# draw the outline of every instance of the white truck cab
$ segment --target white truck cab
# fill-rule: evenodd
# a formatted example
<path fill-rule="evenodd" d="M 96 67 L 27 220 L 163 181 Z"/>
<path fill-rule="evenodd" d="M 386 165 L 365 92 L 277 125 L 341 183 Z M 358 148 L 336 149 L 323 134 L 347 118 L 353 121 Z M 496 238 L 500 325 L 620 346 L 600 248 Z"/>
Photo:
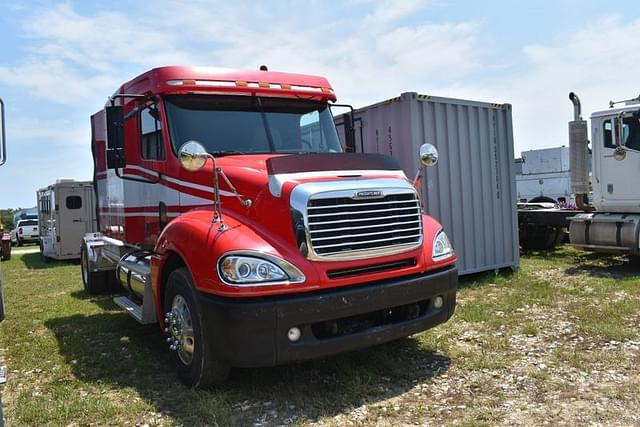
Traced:
<path fill-rule="evenodd" d="M 640 188 L 637 184 L 640 180 L 640 97 L 618 102 L 610 102 L 610 108 L 591 114 L 592 155 L 593 169 L 590 183 L 584 160 L 588 154 L 586 135 L 587 123 L 580 117 L 580 102 L 576 95 L 571 93 L 570 98 L 574 104 L 574 121 L 570 122 L 570 150 L 572 185 L 578 204 L 585 212 L 571 218 L 570 233 L 571 244 L 585 249 L 610 252 L 621 252 L 636 256 L 640 254 Z M 590 188 L 594 194 L 590 202 L 584 202 L 583 197 Z M 614 108 L 618 104 L 625 104 L 621 107 Z"/>
<path fill-rule="evenodd" d="M 595 178 L 592 182 L 594 196 L 592 203 L 598 211 L 609 212 L 640 213 L 640 192 L 637 184 L 640 180 L 640 103 L 632 103 L 622 108 L 605 110 L 593 113 L 591 117 L 591 128 Z M 622 124 L 621 133 L 614 130 Z"/>

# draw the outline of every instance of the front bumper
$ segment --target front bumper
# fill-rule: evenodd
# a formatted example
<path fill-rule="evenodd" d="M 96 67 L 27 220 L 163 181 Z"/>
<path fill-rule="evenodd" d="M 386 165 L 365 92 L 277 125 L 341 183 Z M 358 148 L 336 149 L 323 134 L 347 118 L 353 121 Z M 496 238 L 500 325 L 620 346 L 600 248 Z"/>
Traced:
<path fill-rule="evenodd" d="M 241 367 L 271 366 L 296 361 L 318 358 L 379 344 L 420 332 L 445 322 L 454 314 L 458 279 L 456 267 L 452 266 L 435 272 L 356 286 L 303 294 L 246 300 L 222 298 L 203 293 L 198 294 L 205 331 L 211 341 L 211 346 L 216 357 L 232 366 Z M 288 330 L 297 326 L 302 332 L 301 338 L 295 343 L 288 341 Z M 443 296 L 444 305 L 438 309 L 433 306 L 435 296 Z"/>

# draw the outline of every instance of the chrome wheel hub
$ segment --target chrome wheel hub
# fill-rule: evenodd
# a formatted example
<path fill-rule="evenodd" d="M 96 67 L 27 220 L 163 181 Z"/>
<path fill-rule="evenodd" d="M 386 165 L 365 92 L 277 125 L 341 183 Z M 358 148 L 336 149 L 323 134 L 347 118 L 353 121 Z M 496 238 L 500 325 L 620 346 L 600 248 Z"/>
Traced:
<path fill-rule="evenodd" d="M 192 363 L 195 344 L 195 338 L 194 334 L 191 314 L 185 299 L 180 295 L 176 295 L 172 302 L 171 310 L 165 316 L 165 333 L 170 334 L 166 340 L 171 350 L 176 351 L 180 360 L 187 366 Z"/>

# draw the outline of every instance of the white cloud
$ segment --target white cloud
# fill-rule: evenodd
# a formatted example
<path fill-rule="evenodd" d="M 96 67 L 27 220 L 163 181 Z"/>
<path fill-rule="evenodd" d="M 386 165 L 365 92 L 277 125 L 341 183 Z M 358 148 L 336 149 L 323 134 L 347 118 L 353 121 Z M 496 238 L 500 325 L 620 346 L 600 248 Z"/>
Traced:
<path fill-rule="evenodd" d="M 77 104 L 84 101 L 96 99 L 96 94 L 102 94 L 99 99 L 106 99 L 107 95 L 113 92 L 117 82 L 113 77 L 106 74 L 91 74 L 83 73 L 61 60 L 47 57 L 34 57 L 18 66 L 12 67 L 0 66 L 0 83 L 4 82 L 6 85 L 25 87 L 36 97 L 41 98 L 61 104 Z"/>
<path fill-rule="evenodd" d="M 426 11 L 433 3 L 428 0 L 353 0 L 345 6 L 352 14 L 341 18 L 332 3 L 323 1 L 239 4 L 193 0 L 188 3 L 160 0 L 153 3 L 135 5 L 137 13 L 105 12 L 81 13 L 70 3 L 39 9 L 25 19 L 23 39 L 27 48 L 23 58 L 11 64 L 0 65 L 0 84 L 24 89 L 33 96 L 65 106 L 58 119 L 37 120 L 24 118 L 9 124 L 12 137 L 23 141 L 46 140 L 57 144 L 85 144 L 88 153 L 89 117 L 122 82 L 153 66 L 176 64 L 254 68 L 261 64 L 268 64 L 270 69 L 326 75 L 332 83 L 341 101 L 361 106 L 395 96 L 405 91 L 415 91 L 437 95 L 513 104 L 516 152 L 529 148 L 566 144 L 566 122 L 572 115 L 567 93 L 573 89 L 581 96 L 586 112 L 604 108 L 609 99 L 629 98 L 639 91 L 636 76 L 640 58 L 640 21 L 608 16 L 568 28 L 550 41 L 521 47 L 522 56 L 503 54 L 505 64 L 488 72 L 490 54 L 495 55 L 499 48 L 487 42 L 491 30 L 482 18 L 462 20 L 429 21 Z M 515 64 L 508 62 L 524 56 L 525 64 Z M 77 122 L 70 117 L 84 117 Z M 413 19 L 419 12 L 422 19 Z"/>
<path fill-rule="evenodd" d="M 161 65 L 170 62 L 189 62 L 193 60 L 192 56 L 186 53 L 185 49 L 180 49 L 175 39 L 180 33 L 161 31 L 153 21 L 145 16 L 131 17 L 118 12 L 99 12 L 92 16 L 79 15 L 68 2 L 53 8 L 39 12 L 26 24 L 25 29 L 31 38 L 42 43 L 34 49 L 35 53 L 48 57 L 56 57 L 98 72 L 113 72 L 119 63 L 133 64 L 148 67 Z"/>
<path fill-rule="evenodd" d="M 374 26 L 385 25 L 411 15 L 428 6 L 431 2 L 427 0 L 384 0 L 371 3 L 376 5 L 375 9 L 364 18 L 364 23 L 366 27 Z"/>
<path fill-rule="evenodd" d="M 567 121 L 572 119 L 572 106 L 567 97 L 570 90 L 578 93 L 583 103 L 583 114 L 586 118 L 594 111 L 605 109 L 610 99 L 625 99 L 638 95 L 637 72 L 640 65 L 640 20 L 625 22 L 620 16 L 608 16 L 582 26 L 576 31 L 559 35 L 554 43 L 547 45 L 530 45 L 523 49 L 529 61 L 528 71 L 510 80 L 505 88 L 500 89 L 501 97 L 514 104 L 514 127 L 516 145 L 519 150 L 537 147 L 547 147 L 567 144 Z"/>
<path fill-rule="evenodd" d="M 365 10 L 363 19 L 340 19 L 327 23 L 321 21 L 310 26 L 293 15 L 283 15 L 263 10 L 255 10 L 254 19 L 247 20 L 234 8 L 222 7 L 213 9 L 196 2 L 185 5 L 166 3 L 160 10 L 158 20 L 166 22 L 171 15 L 174 26 L 189 29 L 190 38 L 198 41 L 198 49 L 216 65 L 246 68 L 253 68 L 264 63 L 272 69 L 325 75 L 331 80 L 340 100 L 362 105 L 409 90 L 424 82 L 460 78 L 476 70 L 481 62 L 482 52 L 479 41 L 482 37 L 482 25 L 474 21 L 408 24 L 402 19 L 428 6 L 430 2 L 420 1 L 390 1 L 366 2 L 358 5 Z M 377 25 L 372 24 L 371 20 L 384 20 Z"/>
<path fill-rule="evenodd" d="M 76 145 L 84 146 L 88 147 L 91 140 L 91 131 L 88 125 L 89 119 L 85 118 L 79 121 L 75 121 L 66 118 L 54 119 L 43 119 L 35 117 L 21 116 L 11 120 L 8 120 L 6 132 L 11 142 L 22 144 L 26 141 L 34 141 L 42 147 L 46 147 L 49 149 L 64 149 L 65 146 Z"/>
<path fill-rule="evenodd" d="M 28 44 L 27 54 L 22 62 L 13 66 L 0 66 L 0 83 L 27 88 L 33 96 L 66 105 L 76 105 L 80 102 L 91 101 L 96 107 L 125 80 L 135 76 L 123 74 L 123 69 L 145 69 L 153 66 L 191 62 L 195 59 L 183 49 L 179 49 L 176 40 L 177 32 L 171 33 L 161 31 L 148 20 L 136 20 L 120 13 L 110 12 L 100 12 L 92 16 L 79 15 L 69 3 L 64 3 L 48 9 L 41 9 L 28 19 L 24 25 L 25 37 Z"/>

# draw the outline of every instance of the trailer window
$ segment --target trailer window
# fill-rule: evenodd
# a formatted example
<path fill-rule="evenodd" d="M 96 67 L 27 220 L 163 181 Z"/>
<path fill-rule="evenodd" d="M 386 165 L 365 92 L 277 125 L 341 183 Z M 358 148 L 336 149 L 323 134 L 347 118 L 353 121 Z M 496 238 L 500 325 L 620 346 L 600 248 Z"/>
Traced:
<path fill-rule="evenodd" d="M 173 147 L 177 153 L 182 144 L 190 140 L 198 140 L 211 154 L 220 155 L 238 153 L 247 154 L 270 153 L 308 153 L 341 152 L 342 148 L 339 141 L 331 113 L 326 103 L 299 99 L 265 98 L 238 96 L 187 95 L 170 97 L 166 102 L 167 119 Z"/>
<path fill-rule="evenodd" d="M 79 196 L 67 196 L 65 204 L 66 204 L 66 208 L 71 210 L 80 209 L 82 206 L 82 198 Z"/>
<path fill-rule="evenodd" d="M 40 197 L 40 211 L 47 214 L 51 212 L 51 200 L 49 196 L 49 195 L 45 196 Z"/>
<path fill-rule="evenodd" d="M 141 144 L 142 158 L 148 160 L 161 160 L 165 159 L 162 139 L 161 124 L 160 120 L 157 119 L 157 108 L 152 107 L 150 108 L 145 108 L 140 114 Z"/>

